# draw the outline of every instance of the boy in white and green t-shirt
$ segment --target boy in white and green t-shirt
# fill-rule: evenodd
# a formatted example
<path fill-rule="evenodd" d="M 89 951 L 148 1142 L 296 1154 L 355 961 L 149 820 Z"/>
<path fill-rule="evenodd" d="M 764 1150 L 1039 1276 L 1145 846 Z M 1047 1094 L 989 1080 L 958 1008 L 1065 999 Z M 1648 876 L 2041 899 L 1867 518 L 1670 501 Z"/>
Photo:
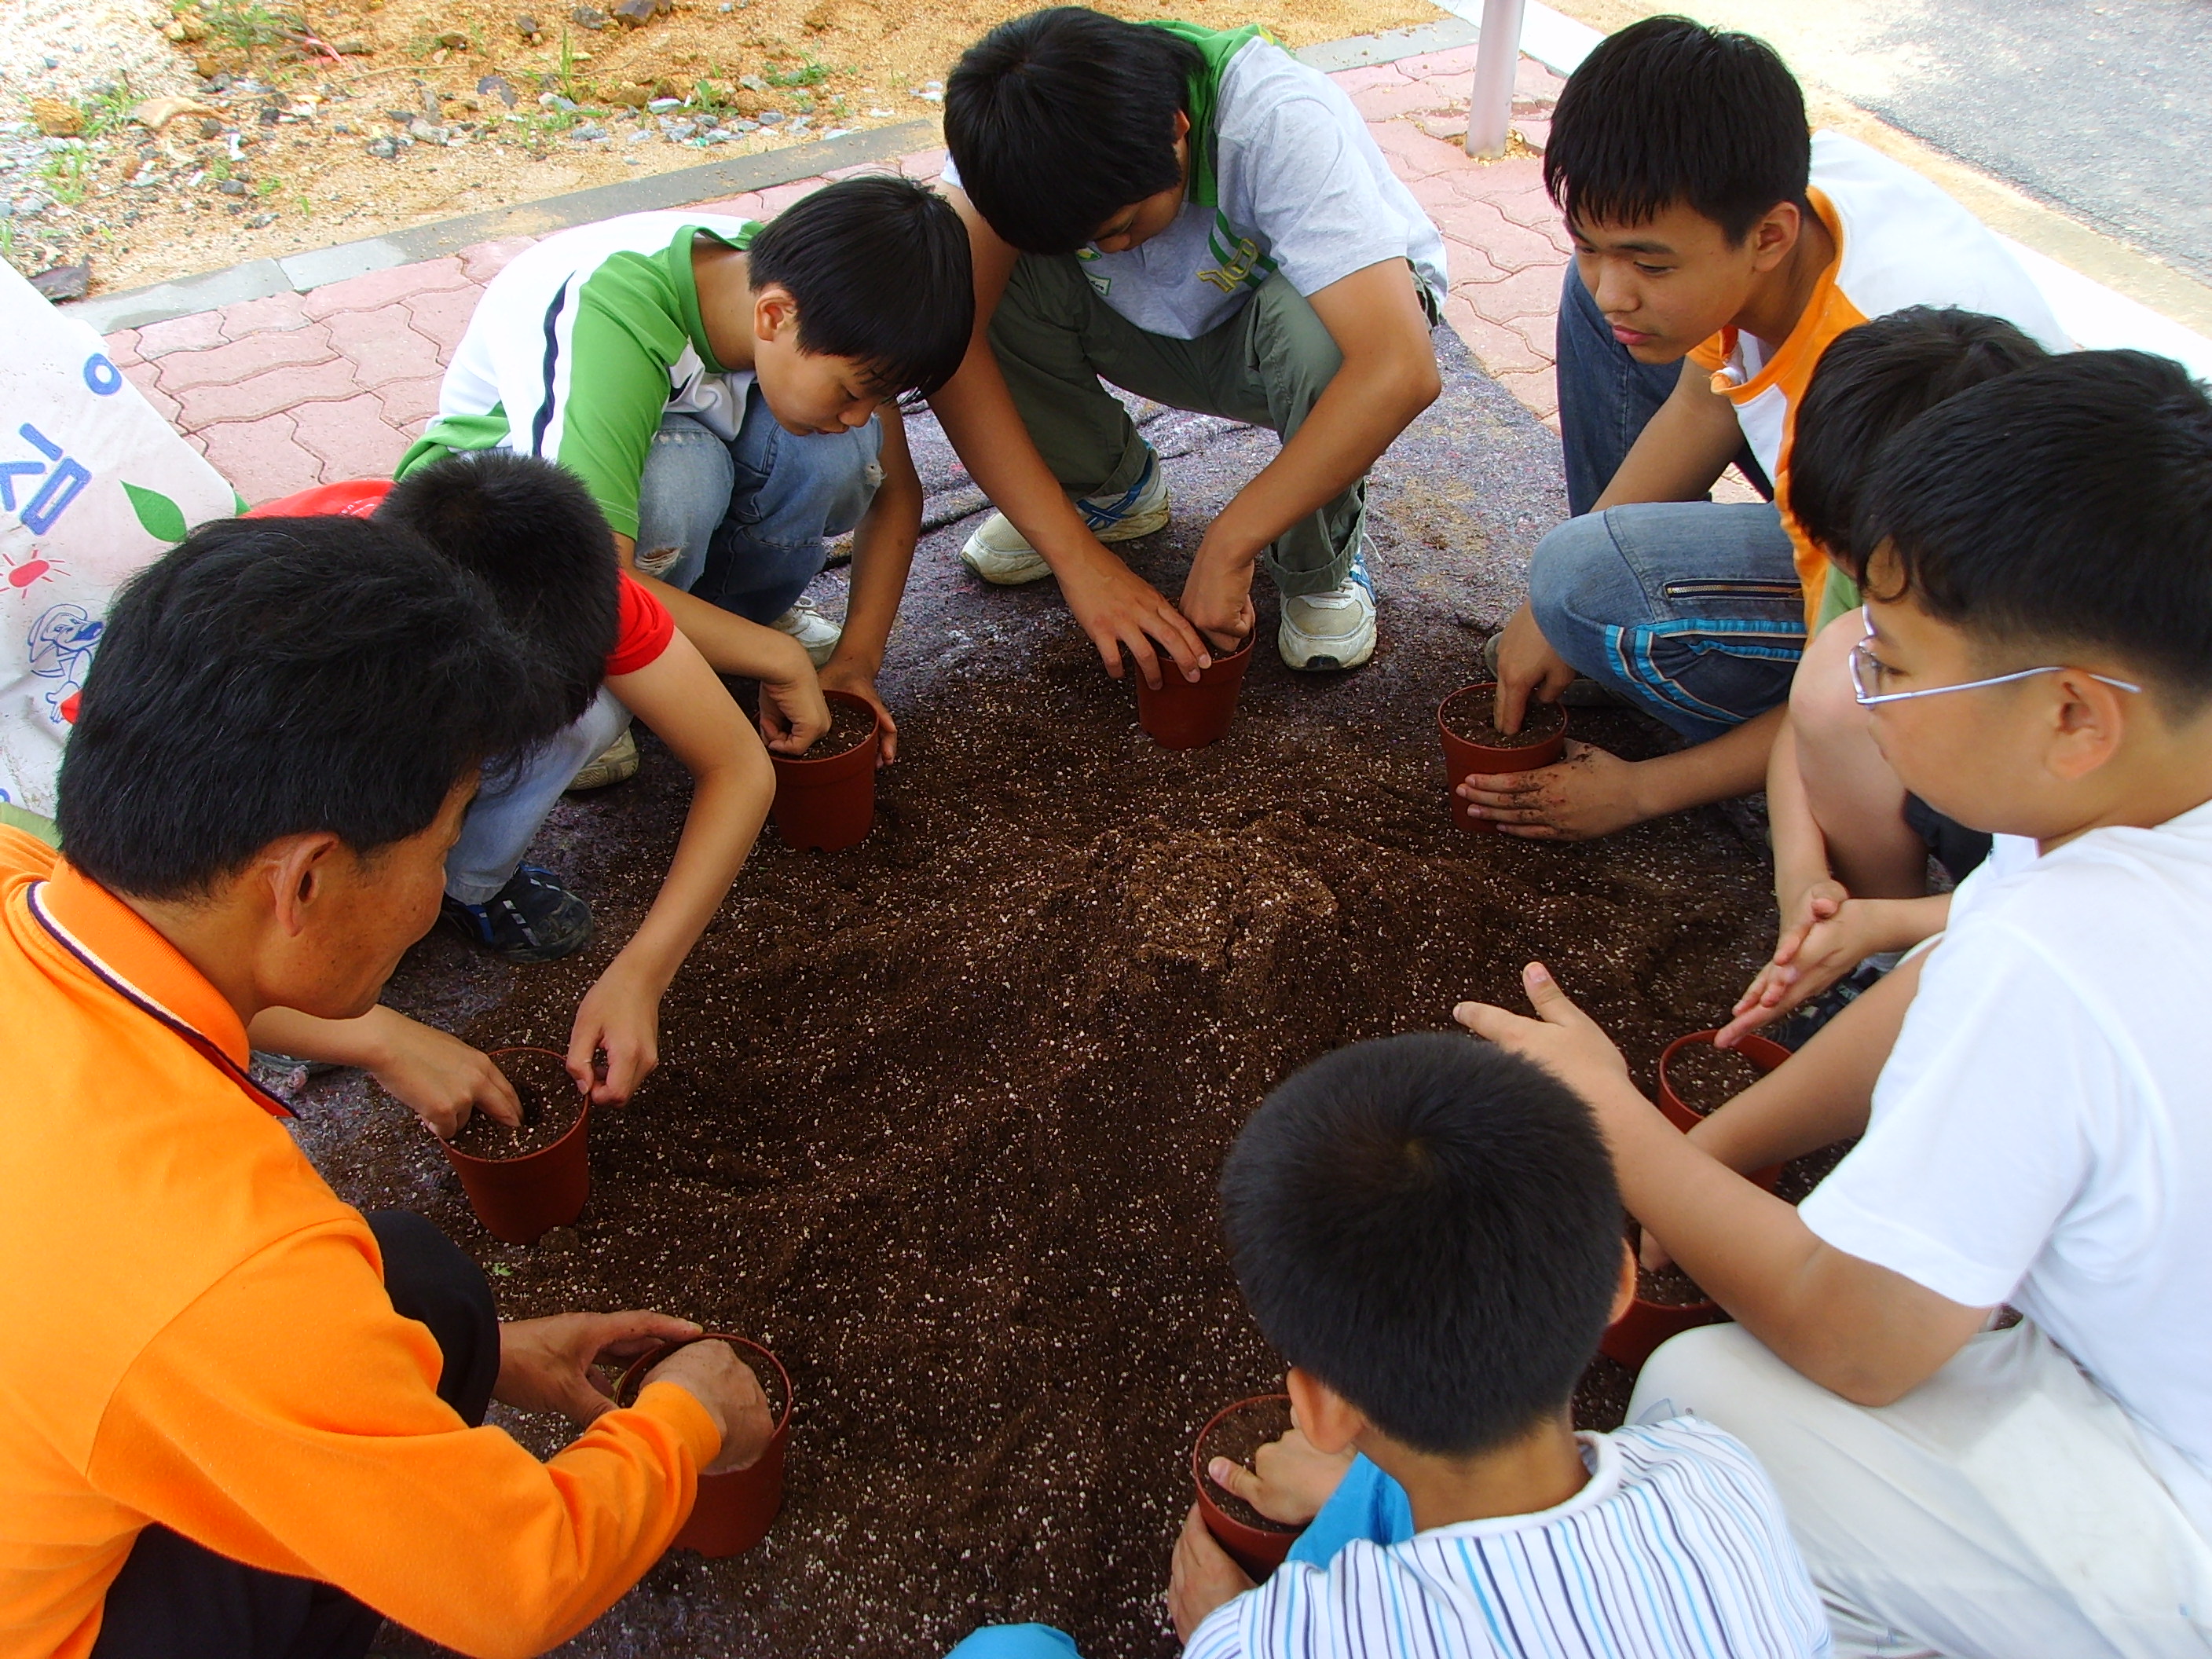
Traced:
<path fill-rule="evenodd" d="M 489 284 L 445 378 L 437 416 L 400 464 L 402 477 L 453 452 L 500 448 L 552 460 L 580 477 L 615 532 L 623 563 L 659 598 L 715 669 L 762 680 L 762 731 L 771 747 L 797 752 L 827 728 L 822 685 L 860 694 L 884 715 L 884 761 L 895 757 L 896 729 L 873 684 L 912 558 L 923 501 L 895 402 L 901 392 L 930 391 L 954 373 L 971 331 L 972 282 L 964 230 L 946 201 L 902 179 L 872 177 L 840 181 L 803 198 L 768 225 L 693 211 L 634 214 L 556 234 L 519 257 Z M 854 532 L 853 588 L 842 633 L 797 605 L 825 561 L 825 538 Z"/>
<path fill-rule="evenodd" d="M 1171 21 L 1131 24 L 1082 8 L 1061 7 L 1005 23 L 966 53 L 946 83 L 947 185 L 969 227 L 977 277 L 978 336 L 960 373 L 932 399 L 950 438 L 999 511 L 969 539 L 963 556 L 987 580 L 1010 585 L 1057 575 L 1068 605 L 1116 677 L 1125 648 L 1150 682 L 1167 656 L 1184 673 L 1252 630 L 1252 574 L 1263 564 L 1283 597 L 1277 645 L 1294 669 L 1352 668 L 1375 650 L 1375 605 L 1362 534 L 1367 470 L 1440 388 L 1429 331 L 1446 287 L 1440 235 L 1380 154 L 1346 95 L 1253 27 L 1215 32 Z M 1170 514 L 1157 459 L 1102 380 L 1162 403 L 1273 428 L 1285 447 L 1208 526 L 1174 605 L 1100 545 L 1156 532 Z"/>

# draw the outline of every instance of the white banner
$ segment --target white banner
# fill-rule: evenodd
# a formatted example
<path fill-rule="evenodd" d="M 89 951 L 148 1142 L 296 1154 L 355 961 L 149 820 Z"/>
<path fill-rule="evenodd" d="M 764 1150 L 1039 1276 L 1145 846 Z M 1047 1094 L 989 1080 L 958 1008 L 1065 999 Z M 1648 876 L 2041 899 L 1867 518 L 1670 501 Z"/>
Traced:
<path fill-rule="evenodd" d="M 155 412 L 108 359 L 101 336 L 58 310 L 13 270 L 0 263 L 0 338 L 15 343 L 0 355 L 0 799 L 50 817 L 63 745 L 113 590 L 199 524 L 243 509 L 229 484 Z"/>

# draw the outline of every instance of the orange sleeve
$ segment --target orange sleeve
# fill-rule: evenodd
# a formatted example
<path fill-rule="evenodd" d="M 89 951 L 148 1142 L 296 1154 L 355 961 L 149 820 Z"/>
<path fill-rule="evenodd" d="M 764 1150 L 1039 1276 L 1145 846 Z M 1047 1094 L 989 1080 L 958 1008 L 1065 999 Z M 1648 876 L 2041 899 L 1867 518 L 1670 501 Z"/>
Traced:
<path fill-rule="evenodd" d="M 188 1308 L 143 1352 L 111 1399 L 88 1462 L 88 1476 L 106 1494 L 201 1544 L 251 1565 L 334 1583 L 416 1632 L 480 1659 L 536 1655 L 580 1632 L 649 1569 L 689 1513 L 699 1468 L 720 1445 L 711 1418 L 685 1390 L 665 1383 L 648 1388 L 633 1408 L 607 1413 L 549 1462 L 541 1463 L 499 1428 L 471 1428 L 434 1393 L 441 1355 L 427 1328 L 393 1312 L 360 1235 L 336 1225 L 295 1236 L 244 1263 Z"/>

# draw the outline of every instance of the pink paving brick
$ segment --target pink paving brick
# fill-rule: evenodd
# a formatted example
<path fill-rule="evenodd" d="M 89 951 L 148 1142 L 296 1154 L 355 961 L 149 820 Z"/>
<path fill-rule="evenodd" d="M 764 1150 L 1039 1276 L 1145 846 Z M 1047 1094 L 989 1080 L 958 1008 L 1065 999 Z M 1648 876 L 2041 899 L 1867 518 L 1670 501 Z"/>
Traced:
<path fill-rule="evenodd" d="M 141 364 L 121 366 L 126 377 L 159 415 L 171 426 L 181 429 L 181 407 L 177 399 L 161 390 L 158 382 L 158 368 L 155 365 Z"/>
<path fill-rule="evenodd" d="M 1556 266 L 1566 257 L 1548 235 L 1508 221 L 1492 204 L 1461 196 L 1446 180 L 1431 179 L 1413 181 L 1409 187 L 1414 196 L 1453 239 L 1481 249 L 1494 266 L 1508 271 L 1534 266 Z"/>
<path fill-rule="evenodd" d="M 1454 289 L 1467 283 L 1492 283 L 1509 274 L 1492 262 L 1479 245 L 1462 239 L 1450 225 L 1438 223 L 1444 240 L 1449 278 Z"/>
<path fill-rule="evenodd" d="M 1556 384 L 1551 367 L 1547 364 L 1542 370 L 1533 372 L 1504 371 L 1492 375 L 1513 396 L 1544 420 L 1545 423 L 1558 430 Z"/>
<path fill-rule="evenodd" d="M 1543 188 L 1540 178 L 1528 188 L 1499 191 L 1486 198 L 1504 217 L 1527 228 L 1536 229 L 1549 235 L 1555 230 L 1563 230 L 1560 212 Z"/>
<path fill-rule="evenodd" d="M 787 206 L 819 189 L 827 180 L 820 176 L 771 186 L 759 192 L 762 205 L 757 216 L 770 218 Z"/>
<path fill-rule="evenodd" d="M 410 296 L 404 303 L 404 308 L 412 317 L 415 328 L 440 346 L 440 367 L 449 362 L 484 290 L 471 287 Z"/>
<path fill-rule="evenodd" d="M 1443 314 L 1486 370 L 1494 376 L 1505 372 L 1540 372 L 1551 368 L 1550 359 L 1534 351 L 1520 331 L 1482 317 L 1463 296 L 1456 293 L 1446 299 Z"/>
<path fill-rule="evenodd" d="M 1410 185 L 1419 181 L 1435 178 L 1457 162 L 1463 165 L 1467 159 L 1445 143 L 1431 138 L 1407 121 L 1394 121 L 1370 125 L 1370 132 L 1394 172 Z"/>
<path fill-rule="evenodd" d="M 310 321 L 304 310 L 304 296 L 296 293 L 285 293 L 225 307 L 221 313 L 222 330 L 227 338 L 235 342 L 261 332 L 295 331 L 307 326 Z"/>
<path fill-rule="evenodd" d="M 908 154 L 899 158 L 897 166 L 901 174 L 919 179 L 933 179 L 941 174 L 947 158 L 947 151 L 939 148 Z"/>
<path fill-rule="evenodd" d="M 854 166 L 830 170 L 823 177 L 833 181 L 858 177 L 876 176 L 899 176 L 896 163 L 893 161 L 872 161 Z"/>
<path fill-rule="evenodd" d="M 436 411 L 440 381 L 435 377 L 396 383 L 380 389 L 375 395 L 383 407 L 385 419 L 410 443 L 418 435 Z"/>
<path fill-rule="evenodd" d="M 276 368 L 328 363 L 337 356 L 326 332 L 318 326 L 292 331 L 257 334 L 214 349 L 172 355 L 159 362 L 161 382 L 166 391 L 180 397 L 196 388 L 234 385 Z"/>
<path fill-rule="evenodd" d="M 1409 80 L 1420 80 L 1471 77 L 1476 66 L 1479 52 L 1478 46 L 1470 45 L 1424 56 L 1400 60 L 1396 66 L 1400 73 Z M 1529 61 L 1524 58 L 1520 61 L 1524 65 Z M 1468 95 L 1463 90 L 1460 95 L 1463 98 Z"/>
<path fill-rule="evenodd" d="M 761 202 L 757 193 L 747 192 L 736 197 L 692 204 L 692 210 L 723 216 L 743 218 L 757 218 L 761 216 Z"/>
<path fill-rule="evenodd" d="M 362 389 L 373 389 L 398 380 L 439 374 L 444 367 L 438 345 L 413 325 L 408 307 L 396 304 L 376 311 L 337 313 L 324 326 L 337 351 L 352 365 L 352 380 Z"/>
<path fill-rule="evenodd" d="M 1396 63 L 1358 66 L 1334 73 L 1330 78 L 1347 94 L 1353 94 L 1367 88 L 1402 83 L 1407 78 L 1400 71 Z"/>
<path fill-rule="evenodd" d="M 322 463 L 294 440 L 291 420 L 281 415 L 270 419 L 209 425 L 200 428 L 199 435 L 205 441 L 207 459 L 249 503 L 264 502 L 313 485 L 322 480 Z"/>
<path fill-rule="evenodd" d="M 1493 321 L 1502 323 L 1522 318 L 1547 317 L 1555 314 L 1562 277 L 1559 265 L 1534 264 L 1487 283 L 1454 281 L 1453 294 L 1465 296 L 1481 314 Z"/>
<path fill-rule="evenodd" d="M 189 388 L 178 393 L 186 420 L 196 428 L 222 422 L 249 422 L 259 421 L 306 402 L 340 400 L 356 395 L 359 390 L 351 379 L 349 365 L 334 355 L 327 362 L 281 367 L 238 383 Z"/>
<path fill-rule="evenodd" d="M 110 361 L 119 368 L 127 368 L 137 366 L 144 361 L 137 348 L 137 330 L 124 329 L 106 336 L 106 350 Z"/>
<path fill-rule="evenodd" d="M 303 404 L 290 412 L 298 443 L 322 463 L 321 482 L 335 482 L 343 478 L 390 477 L 410 441 L 384 418 L 383 405 L 376 397 L 365 393 L 345 402 Z"/>
<path fill-rule="evenodd" d="M 416 294 L 463 286 L 469 282 L 459 257 L 447 258 L 388 269 L 318 288 L 305 296 L 307 315 L 317 320 L 341 311 L 371 309 Z"/>
<path fill-rule="evenodd" d="M 138 350 L 143 358 L 151 361 L 175 352 L 201 350 L 224 343 L 220 311 L 209 311 L 147 325 L 139 330 Z"/>
<path fill-rule="evenodd" d="M 1354 94 L 1352 101 L 1364 118 L 1371 124 L 1438 109 L 1449 101 L 1443 89 L 1424 82 L 1413 82 L 1370 88 Z"/>
<path fill-rule="evenodd" d="M 457 257 L 461 260 L 465 277 L 472 283 L 486 283 L 515 258 L 535 244 L 538 239 L 528 236 L 520 236 L 476 244 L 461 250 Z"/>

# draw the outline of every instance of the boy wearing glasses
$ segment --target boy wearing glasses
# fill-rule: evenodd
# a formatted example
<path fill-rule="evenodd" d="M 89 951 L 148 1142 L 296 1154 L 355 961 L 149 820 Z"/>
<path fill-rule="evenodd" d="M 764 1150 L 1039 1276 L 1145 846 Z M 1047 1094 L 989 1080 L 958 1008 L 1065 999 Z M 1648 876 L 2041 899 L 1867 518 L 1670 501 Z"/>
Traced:
<path fill-rule="evenodd" d="M 1628 1210 L 1741 1323 L 1689 1333 L 1659 1351 L 1641 1376 L 1631 1416 L 1689 1410 L 1748 1443 L 1778 1486 L 1844 1655 L 2201 1654 L 2212 1639 L 2212 398 L 2169 360 L 2118 351 L 2071 354 L 1986 383 L 1929 410 L 1884 452 L 1855 539 L 1871 549 L 1856 676 L 1875 740 L 1906 787 L 1960 823 L 1995 834 L 1992 856 L 1958 888 L 1942 941 L 1841 1012 L 1787 1066 L 1681 1137 L 1636 1093 L 1617 1050 L 1538 965 L 1526 975 L 1540 1019 L 1462 1004 L 1466 1024 L 1542 1064 L 1592 1104 L 1609 1139 Z M 1864 1138 L 1797 1211 L 1738 1175 L 1856 1133 Z"/>

